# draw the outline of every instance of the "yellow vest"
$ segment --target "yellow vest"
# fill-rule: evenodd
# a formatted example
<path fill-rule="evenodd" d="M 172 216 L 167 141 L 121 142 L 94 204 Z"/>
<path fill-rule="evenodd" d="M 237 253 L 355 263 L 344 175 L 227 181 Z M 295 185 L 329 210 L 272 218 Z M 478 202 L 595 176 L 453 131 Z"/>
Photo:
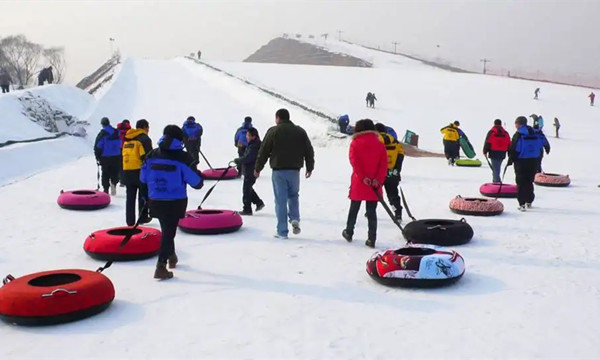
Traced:
<path fill-rule="evenodd" d="M 458 141 L 460 136 L 457 129 L 453 124 L 449 124 L 451 125 L 445 127 L 440 130 L 443 135 L 444 135 L 443 140 L 454 141 Z"/>
<path fill-rule="evenodd" d="M 146 154 L 142 142 L 134 138 L 146 131 L 142 129 L 131 129 L 126 132 L 125 140 L 122 151 L 123 167 L 123 171 L 130 170 L 137 170 L 141 169 L 142 163 L 141 157 Z"/>
<path fill-rule="evenodd" d="M 402 145 L 394 139 L 392 135 L 382 132 L 381 131 L 379 138 L 380 142 L 381 142 L 385 145 L 387 154 L 388 164 L 388 170 L 396 168 L 398 157 L 400 155 L 404 155 L 404 150 Z"/>

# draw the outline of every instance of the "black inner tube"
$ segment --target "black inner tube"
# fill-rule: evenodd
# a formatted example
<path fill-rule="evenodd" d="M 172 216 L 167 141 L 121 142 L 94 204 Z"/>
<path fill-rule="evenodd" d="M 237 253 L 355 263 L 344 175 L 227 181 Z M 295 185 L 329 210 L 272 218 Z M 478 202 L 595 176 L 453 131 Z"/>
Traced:
<path fill-rule="evenodd" d="M 399 255 L 414 256 L 425 256 L 433 254 L 437 251 L 434 251 L 436 250 L 429 248 L 409 247 L 407 248 L 402 248 L 394 251 L 395 253 Z"/>
<path fill-rule="evenodd" d="M 542 173 L 542 175 L 550 176 L 554 176 L 556 177 L 561 176 L 560 174 L 548 173 Z"/>
<path fill-rule="evenodd" d="M 50 274 L 37 277 L 29 281 L 28 284 L 32 286 L 40 287 L 44 287 L 62 285 L 72 283 L 81 280 L 81 276 L 71 273 L 59 273 L 57 274 Z"/>
<path fill-rule="evenodd" d="M 446 220 L 428 220 L 423 222 L 425 225 L 432 226 L 449 226 L 454 225 L 454 222 Z"/>
<path fill-rule="evenodd" d="M 97 192 L 86 190 L 79 190 L 77 191 L 73 191 L 72 194 L 77 195 L 93 195 Z"/>
<path fill-rule="evenodd" d="M 122 236 L 129 235 L 134 235 L 139 234 L 143 232 L 144 231 L 138 228 L 134 229 L 130 228 L 118 228 L 116 229 L 109 230 L 106 232 L 110 235 Z"/>
<path fill-rule="evenodd" d="M 488 199 L 476 198 L 463 198 L 463 200 L 471 202 L 486 202 L 490 201 Z"/>
<path fill-rule="evenodd" d="M 214 215 L 223 213 L 223 211 L 217 210 L 198 210 L 193 213 L 200 215 Z"/>

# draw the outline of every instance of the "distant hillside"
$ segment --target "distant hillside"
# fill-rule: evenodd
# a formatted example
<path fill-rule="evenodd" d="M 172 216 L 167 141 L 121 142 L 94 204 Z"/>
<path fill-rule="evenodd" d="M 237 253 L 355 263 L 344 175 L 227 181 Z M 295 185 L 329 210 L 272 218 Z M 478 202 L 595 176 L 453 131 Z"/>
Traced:
<path fill-rule="evenodd" d="M 101 87 L 106 83 L 112 79 L 115 68 L 120 62 L 120 55 L 115 54 L 95 71 L 78 82 L 76 86 L 77 87 L 90 93 L 93 94 Z"/>
<path fill-rule="evenodd" d="M 312 65 L 328 65 L 339 66 L 362 67 L 372 67 L 371 63 L 359 58 L 344 54 L 333 53 L 323 48 L 310 44 L 287 38 L 280 37 L 272 40 L 246 59 L 243 62 L 266 63 L 291 64 Z"/>

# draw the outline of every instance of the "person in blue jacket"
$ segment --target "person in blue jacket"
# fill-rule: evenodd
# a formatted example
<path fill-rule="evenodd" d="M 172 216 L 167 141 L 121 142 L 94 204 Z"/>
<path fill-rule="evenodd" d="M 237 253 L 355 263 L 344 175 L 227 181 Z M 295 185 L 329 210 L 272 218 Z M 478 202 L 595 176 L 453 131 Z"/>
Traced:
<path fill-rule="evenodd" d="M 513 136 L 509 149 L 509 159 L 507 166 L 514 164 L 514 168 L 518 192 L 517 197 L 519 205 L 518 209 L 525 212 L 527 208 L 531 208 L 533 202 L 535 198 L 533 181 L 538 168 L 539 160 L 544 145 L 538 133 L 531 127 L 527 125 L 527 118 L 523 116 L 519 116 L 515 121 L 515 126 L 517 130 Z"/>
<path fill-rule="evenodd" d="M 112 196 L 116 195 L 116 186 L 119 182 L 119 174 L 121 167 L 121 139 L 117 130 L 110 125 L 110 121 L 107 117 L 103 117 L 101 120 L 102 129 L 97 136 L 94 145 L 94 151 L 96 159 L 102 170 L 102 183 L 103 191 L 108 194 L 110 189 L 110 193 Z"/>
<path fill-rule="evenodd" d="M 237 129 L 234 138 L 234 146 L 236 146 L 238 154 L 238 157 L 242 157 L 244 155 L 248 141 L 246 136 L 248 129 L 252 128 L 252 118 L 249 116 L 245 116 L 242 126 Z M 242 173 L 242 168 L 241 164 L 237 164 L 238 177 L 241 177 Z"/>
<path fill-rule="evenodd" d="M 240 157 L 235 159 L 234 161 L 237 165 L 241 165 L 244 177 L 243 186 L 243 195 L 242 200 L 243 204 L 243 208 L 241 212 L 238 213 L 241 215 L 253 215 L 252 204 L 256 204 L 256 211 L 259 211 L 263 209 L 265 205 L 253 188 L 256 178 L 254 175 L 255 165 L 261 143 L 257 128 L 250 128 L 246 130 L 247 145 L 245 151 Z"/>
<path fill-rule="evenodd" d="M 338 119 L 338 125 L 341 133 L 346 134 L 347 134 L 347 130 L 350 120 L 348 115 L 346 113 L 345 115 L 341 115 Z"/>
<path fill-rule="evenodd" d="M 541 166 L 544 154 L 544 150 L 548 155 L 550 151 L 550 146 L 549 142 L 547 138 L 539 126 L 539 121 L 538 124 L 534 125 L 533 128 L 534 132 L 538 135 L 542 144 L 542 148 L 540 151 L 540 155 L 536 172 L 538 173 L 542 172 L 542 166 Z"/>
<path fill-rule="evenodd" d="M 203 129 L 201 125 L 197 123 L 193 116 L 189 116 L 184 123 L 182 128 L 184 135 L 184 144 L 188 153 L 199 163 L 199 154 L 201 146 L 201 138 L 203 134 Z"/>
<path fill-rule="evenodd" d="M 183 151 L 183 144 L 184 134 L 181 128 L 175 125 L 169 125 L 164 128 L 163 135 L 158 142 L 158 148 L 154 149 L 146 156 L 140 172 L 140 181 L 147 185 L 150 211 L 150 216 L 159 220 L 162 234 L 160 251 L 154 277 L 156 279 L 168 279 L 173 277 L 173 273 L 167 270 L 167 262 L 170 269 L 175 268 L 178 260 L 175 250 L 174 240 L 179 220 L 185 216 L 188 201 L 186 189 L 186 184 L 198 190 L 203 187 L 203 180 L 196 168 L 197 163 L 188 152 Z"/>

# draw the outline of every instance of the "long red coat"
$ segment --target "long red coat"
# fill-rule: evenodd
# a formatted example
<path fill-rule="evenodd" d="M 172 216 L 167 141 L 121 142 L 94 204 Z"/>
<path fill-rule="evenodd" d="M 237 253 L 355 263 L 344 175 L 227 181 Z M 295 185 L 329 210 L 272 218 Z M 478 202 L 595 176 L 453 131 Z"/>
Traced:
<path fill-rule="evenodd" d="M 378 199 L 372 188 L 363 182 L 364 178 L 377 179 L 382 186 L 387 174 L 387 155 L 385 147 L 379 140 L 379 134 L 374 131 L 366 131 L 354 134 L 349 151 L 349 159 L 353 169 L 349 197 L 351 200 L 364 201 L 377 201 Z M 378 192 L 382 195 L 382 189 L 380 185 Z"/>

